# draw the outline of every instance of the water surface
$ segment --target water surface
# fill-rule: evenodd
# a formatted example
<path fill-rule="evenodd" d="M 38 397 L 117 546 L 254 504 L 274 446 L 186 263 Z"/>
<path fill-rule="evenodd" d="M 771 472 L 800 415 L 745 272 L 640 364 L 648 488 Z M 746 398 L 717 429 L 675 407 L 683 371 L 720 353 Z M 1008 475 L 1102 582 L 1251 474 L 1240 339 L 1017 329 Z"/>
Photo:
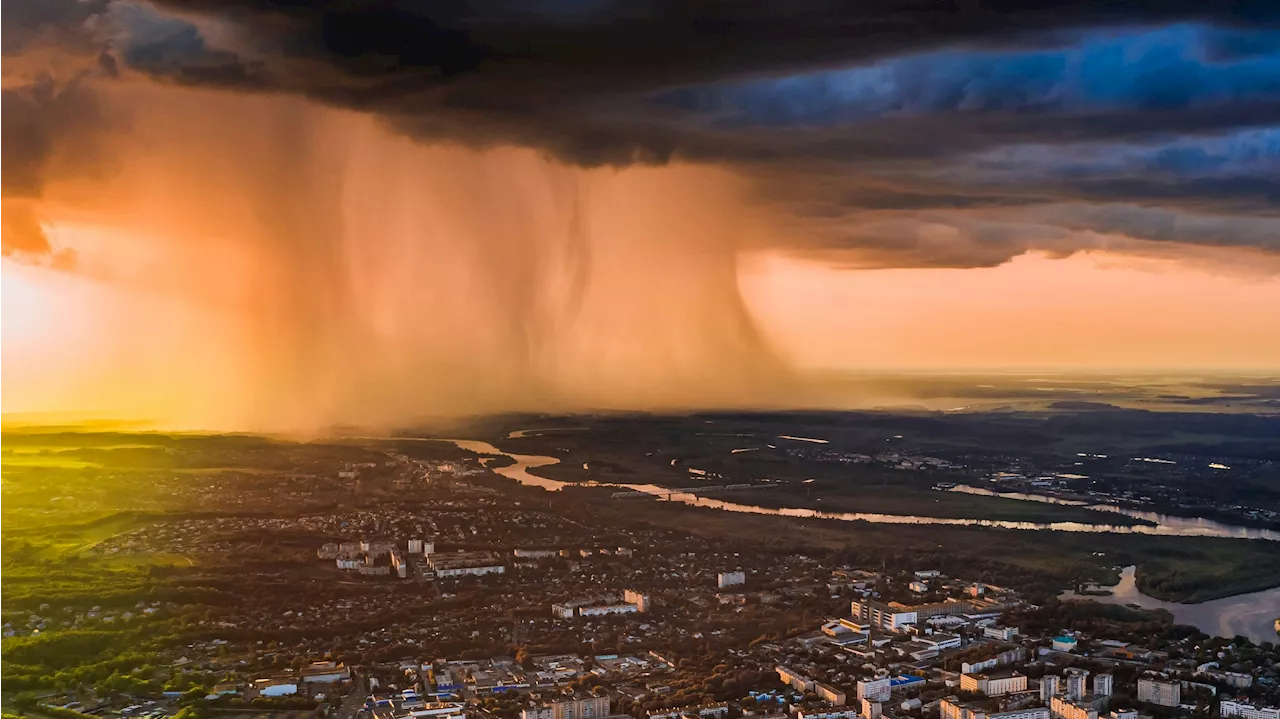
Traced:
<path fill-rule="evenodd" d="M 1085 599 L 1111 604 L 1134 605 L 1147 609 L 1165 609 L 1172 613 L 1177 623 L 1191 625 L 1208 634 L 1226 637 L 1245 636 L 1255 642 L 1268 641 L 1279 642 L 1274 626 L 1274 620 L 1280 616 L 1280 587 L 1196 604 L 1183 604 L 1163 601 L 1141 593 L 1136 586 L 1136 575 L 1134 565 L 1123 568 L 1119 584 L 1108 588 L 1113 594 L 1109 596 L 1078 595 L 1069 591 L 1060 596 L 1064 599 Z"/>
<path fill-rule="evenodd" d="M 889 524 L 972 526 L 1024 530 L 1040 530 L 1097 533 L 1131 533 L 1176 536 L 1207 536 L 1237 538 L 1253 538 L 1280 541 L 1280 532 L 1227 525 L 1203 519 L 1192 519 L 1128 510 L 1120 511 L 1151 521 L 1156 524 L 1129 526 L 1072 522 L 1055 522 L 1049 523 L 852 512 L 833 512 L 804 508 L 777 508 L 726 501 L 688 493 L 674 492 L 669 488 L 650 484 L 626 484 L 570 483 L 538 476 L 527 471 L 533 468 L 558 464 L 559 458 L 544 456 L 515 454 L 503 451 L 489 443 L 476 440 L 441 440 L 450 442 L 462 449 L 481 454 L 507 456 L 515 463 L 492 471 L 524 484 L 556 492 L 567 486 L 614 486 L 656 495 L 689 505 L 739 513 Z M 1036 495 L 1024 495 L 1031 501 L 1050 501 L 1067 504 L 1071 501 Z M 973 493 L 996 493 L 969 487 Z"/>

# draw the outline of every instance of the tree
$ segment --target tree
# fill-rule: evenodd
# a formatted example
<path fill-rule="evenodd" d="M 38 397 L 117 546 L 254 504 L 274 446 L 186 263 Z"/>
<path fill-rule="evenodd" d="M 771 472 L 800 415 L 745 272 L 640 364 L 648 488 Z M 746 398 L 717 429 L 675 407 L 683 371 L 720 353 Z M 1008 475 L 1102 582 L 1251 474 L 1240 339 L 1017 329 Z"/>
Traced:
<path fill-rule="evenodd" d="M 536 668 L 532 658 L 529 653 L 527 647 L 521 646 L 517 651 L 515 657 L 516 663 L 526 670 L 532 670 Z"/>

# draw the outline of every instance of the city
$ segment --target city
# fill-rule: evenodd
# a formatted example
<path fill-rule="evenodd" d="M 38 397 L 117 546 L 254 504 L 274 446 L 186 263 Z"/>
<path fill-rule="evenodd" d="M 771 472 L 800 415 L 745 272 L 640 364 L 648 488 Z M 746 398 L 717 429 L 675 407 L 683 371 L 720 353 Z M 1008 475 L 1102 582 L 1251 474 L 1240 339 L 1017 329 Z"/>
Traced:
<path fill-rule="evenodd" d="M 1168 612 L 1100 602 L 1116 559 L 1138 535 L 1100 535 L 1088 541 L 1095 563 L 1039 564 L 1044 548 L 988 556 L 976 533 L 1027 532 L 960 527 L 952 552 L 898 538 L 890 525 L 849 526 L 843 540 L 829 542 L 823 521 L 761 516 L 717 530 L 718 509 L 619 496 L 611 485 L 554 490 L 511 481 L 500 458 L 459 449 L 454 442 L 388 438 L 298 444 L 241 438 L 65 433 L 34 429 L 6 434 L 8 452 L 29 445 L 31 468 L 6 470 L 4 687 L 13 708 L 61 719 L 334 715 L 338 719 L 405 719 L 440 716 L 498 719 L 677 719 L 681 717 L 1076 719 L 1194 716 L 1273 718 L 1280 702 L 1280 658 L 1274 640 L 1216 636 L 1175 622 Z M 1243 560 L 1261 567 L 1273 553 L 1264 540 L 1159 537 L 1158 541 L 1253 547 Z M 60 475 L 60 496 L 37 499 L 23 477 Z M 149 476 L 152 493 L 127 496 L 104 491 L 104 475 L 132 486 Z M 920 474 L 922 484 L 963 466 L 896 469 Z M 556 434 L 534 432 L 498 444 L 522 446 Z M 63 517 L 62 529 L 39 529 L 50 511 Z M 889 542 L 861 544 L 862 530 Z M 80 591 L 64 583 L 85 576 Z M 741 444 L 743 431 L 724 432 Z"/>

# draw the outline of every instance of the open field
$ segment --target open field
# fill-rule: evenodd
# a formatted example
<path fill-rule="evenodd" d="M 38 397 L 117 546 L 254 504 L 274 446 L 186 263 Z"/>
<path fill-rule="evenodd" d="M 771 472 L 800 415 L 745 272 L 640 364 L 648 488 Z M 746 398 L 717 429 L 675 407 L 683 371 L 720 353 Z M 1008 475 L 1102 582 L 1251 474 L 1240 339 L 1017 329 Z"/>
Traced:
<path fill-rule="evenodd" d="M 984 567 L 1011 575 L 1027 571 L 1045 577 L 1046 596 L 1057 593 L 1052 583 L 1068 586 L 1092 582 L 1115 584 L 1122 566 L 1137 564 L 1140 578 L 1146 570 L 1158 577 L 1176 564 L 1180 583 L 1151 588 L 1150 595 L 1167 601 L 1195 602 L 1280 586 L 1280 551 L 1269 541 L 1114 534 L 1085 534 L 917 525 L 883 525 L 751 515 L 747 516 L 667 502 L 646 501 L 610 502 L 596 500 L 590 504 L 604 521 L 638 522 L 731 541 L 795 548 L 816 547 L 847 553 L 850 563 L 874 566 L 882 561 L 907 558 L 945 568 Z"/>

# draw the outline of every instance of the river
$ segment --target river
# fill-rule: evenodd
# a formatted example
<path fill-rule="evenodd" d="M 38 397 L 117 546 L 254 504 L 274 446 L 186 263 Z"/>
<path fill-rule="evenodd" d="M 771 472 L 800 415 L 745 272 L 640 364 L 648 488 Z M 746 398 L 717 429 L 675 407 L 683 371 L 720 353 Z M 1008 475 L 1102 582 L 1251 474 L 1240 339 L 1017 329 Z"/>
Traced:
<path fill-rule="evenodd" d="M 1136 586 L 1135 566 L 1123 568 L 1119 585 L 1105 588 L 1113 593 L 1109 596 L 1078 595 L 1069 591 L 1062 595 L 1062 599 L 1087 599 L 1110 604 L 1135 605 L 1148 609 L 1165 609 L 1172 613 L 1177 623 L 1191 625 L 1208 634 L 1227 637 L 1243 635 L 1256 642 L 1278 640 L 1273 622 L 1280 613 L 1280 587 L 1249 594 L 1239 595 L 1197 604 L 1182 604 L 1162 601 L 1141 593 Z"/>
<path fill-rule="evenodd" d="M 839 513 L 797 508 L 771 508 L 723 501 L 685 493 L 668 495 L 669 499 L 690 505 L 744 513 L 894 524 L 921 524 L 978 526 L 1033 530 L 1092 532 L 1130 532 L 1179 536 L 1216 536 L 1237 538 L 1280 539 L 1276 532 L 1232 526 L 1206 520 L 1181 518 L 1105 505 L 1090 506 L 1155 522 L 1155 526 L 1121 526 L 1086 524 L 1072 522 L 1042 523 L 977 520 L 866 513 Z M 1123 569 L 1119 585 L 1109 588 L 1113 595 L 1079 597 L 1068 591 L 1063 598 L 1085 598 L 1112 604 L 1133 604 L 1150 609 L 1161 608 L 1170 611 L 1178 623 L 1192 625 L 1209 634 L 1229 637 L 1241 634 L 1255 641 L 1277 640 L 1273 623 L 1280 611 L 1280 587 L 1197 604 L 1181 604 L 1162 601 L 1143 594 L 1136 588 L 1135 567 Z M 510 457 L 514 464 L 492 470 L 499 474 L 524 484 L 554 491 L 570 486 L 615 486 L 652 494 L 671 491 L 656 485 L 606 485 L 595 483 L 570 483 L 537 476 L 530 469 L 560 463 L 556 457 L 508 453 L 486 442 L 474 440 L 444 440 L 477 454 Z M 1086 504 L 1040 495 L 1011 496 L 975 488 L 967 488 L 971 493 L 1034 501 L 1080 505 Z"/>
<path fill-rule="evenodd" d="M 1115 513 L 1155 523 L 1155 529 L 1162 528 L 1166 531 L 1152 531 L 1147 533 L 1183 536 L 1207 536 L 1280 541 L 1280 531 L 1230 525 L 1207 519 L 1182 517 L 1132 509 L 1105 503 L 1094 504 L 1044 495 L 1013 492 L 999 492 L 960 484 L 949 491 L 985 496 L 1081 507 L 1093 510 Z"/>
<path fill-rule="evenodd" d="M 533 468 L 558 464 L 558 458 L 546 456 L 513 454 L 499 449 L 490 443 L 476 440 L 440 440 L 450 442 L 462 449 L 480 454 L 506 456 L 515 461 L 512 465 L 492 470 L 497 473 L 526 485 L 556 491 L 568 486 L 612 486 L 652 494 L 663 494 L 665 499 L 690 505 L 741 513 L 865 522 L 884 524 L 912 524 L 986 527 L 1025 530 L 1043 530 L 1094 533 L 1132 533 L 1177 536 L 1207 536 L 1237 538 L 1255 538 L 1280 541 L 1280 532 L 1232 526 L 1209 521 L 1166 516 L 1153 513 L 1138 513 L 1156 524 L 1130 526 L 1068 522 L 1039 523 L 998 520 L 947 518 L 911 515 L 846 512 L 832 512 L 803 508 L 777 508 L 731 502 L 685 493 L 670 493 L 669 488 L 648 484 L 624 484 L 570 483 L 538 476 L 528 471 Z M 977 494 L 988 490 L 969 489 Z M 1069 500 L 1056 500 L 1065 503 Z"/>

